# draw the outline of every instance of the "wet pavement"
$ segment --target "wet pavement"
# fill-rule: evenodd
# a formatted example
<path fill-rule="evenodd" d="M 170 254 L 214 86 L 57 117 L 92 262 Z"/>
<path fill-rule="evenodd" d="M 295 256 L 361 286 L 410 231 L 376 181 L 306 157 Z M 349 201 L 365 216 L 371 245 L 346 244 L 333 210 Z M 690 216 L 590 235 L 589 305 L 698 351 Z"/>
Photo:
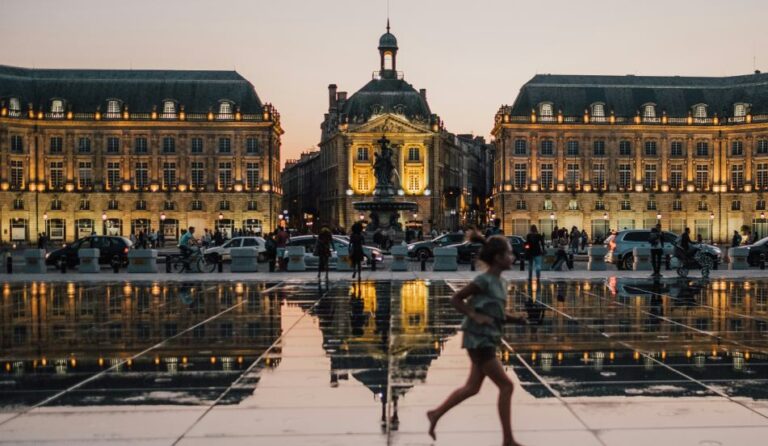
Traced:
<path fill-rule="evenodd" d="M 466 378 L 469 364 L 461 345 L 460 317 L 450 305 L 450 295 L 468 279 L 332 281 L 327 287 L 285 276 L 287 281 L 191 281 L 11 282 L 3 284 L 0 321 L 0 444 L 328 444 L 365 444 L 430 445 L 424 412 L 439 403 Z M 539 285 L 511 281 L 507 309 L 529 316 L 530 326 L 507 325 L 499 356 L 517 387 L 512 408 L 516 437 L 525 444 L 618 445 L 648 444 L 701 445 L 759 444 L 768 434 L 768 279 L 665 279 L 656 283 L 645 278 L 545 280 Z M 445 416 L 438 427 L 438 445 L 501 444 L 494 385 L 487 381 L 480 393 Z"/>

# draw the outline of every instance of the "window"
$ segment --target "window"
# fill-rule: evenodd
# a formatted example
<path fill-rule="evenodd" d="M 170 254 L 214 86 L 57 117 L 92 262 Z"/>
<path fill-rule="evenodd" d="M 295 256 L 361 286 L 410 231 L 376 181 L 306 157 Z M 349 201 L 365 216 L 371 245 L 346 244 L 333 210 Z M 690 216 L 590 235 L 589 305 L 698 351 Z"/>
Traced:
<path fill-rule="evenodd" d="M 49 143 L 49 152 L 52 154 L 58 154 L 63 153 L 63 138 L 59 136 L 55 136 L 50 138 Z"/>
<path fill-rule="evenodd" d="M 539 113 L 541 117 L 547 117 L 551 118 L 553 115 L 553 105 L 550 103 L 542 103 L 539 108 L 540 113 Z"/>
<path fill-rule="evenodd" d="M 164 138 L 163 136 L 162 149 L 163 153 L 175 153 L 176 149 L 175 138 L 172 136 L 165 136 Z"/>
<path fill-rule="evenodd" d="M 135 205 L 135 209 L 138 210 L 146 210 L 147 208 L 147 204 L 146 200 L 137 200 Z"/>
<path fill-rule="evenodd" d="M 579 164 L 575 163 L 568 163 L 566 170 L 566 187 L 573 189 L 580 187 L 580 168 Z"/>
<path fill-rule="evenodd" d="M 368 161 L 369 159 L 369 151 L 367 147 L 358 147 L 357 152 L 357 160 L 360 161 Z"/>
<path fill-rule="evenodd" d="M 23 210 L 24 208 L 24 200 L 20 198 L 17 198 L 13 200 L 12 207 L 15 210 Z"/>
<path fill-rule="evenodd" d="M 163 102 L 163 115 L 162 117 L 166 118 L 170 118 L 175 117 L 176 110 L 175 103 L 172 101 L 168 100 Z"/>
<path fill-rule="evenodd" d="M 652 211 L 657 210 L 657 203 L 655 199 L 649 199 L 646 204 L 646 208 L 647 210 Z"/>
<path fill-rule="evenodd" d="M 738 103 L 734 105 L 734 117 L 740 118 L 741 117 L 745 117 L 747 113 L 747 104 L 742 103 Z"/>
<path fill-rule="evenodd" d="M 645 175 L 643 180 L 644 182 L 644 188 L 647 190 L 655 190 L 657 185 L 657 164 L 646 164 L 644 170 Z"/>
<path fill-rule="evenodd" d="M 230 202 L 227 200 L 223 200 L 219 202 L 219 210 L 230 210 Z"/>
<path fill-rule="evenodd" d="M 420 190 L 420 176 L 417 174 L 413 174 L 413 173 L 408 175 L 408 187 L 409 191 L 414 192 L 416 192 Z"/>
<path fill-rule="evenodd" d="M 90 203 L 89 199 L 85 198 L 81 198 L 79 201 L 79 207 L 78 205 L 79 210 L 90 210 Z"/>
<path fill-rule="evenodd" d="M 108 210 L 118 210 L 119 208 L 119 203 L 118 201 L 114 199 L 110 199 L 108 202 Z"/>
<path fill-rule="evenodd" d="M 605 109 L 604 104 L 600 103 L 596 103 L 592 105 L 592 116 L 595 121 L 599 122 L 603 122 L 605 117 Z"/>
<path fill-rule="evenodd" d="M 514 155 L 526 155 L 527 153 L 527 141 L 524 139 L 516 139 L 514 143 Z"/>
<path fill-rule="evenodd" d="M 601 163 L 593 164 L 592 186 L 597 190 L 601 190 L 605 189 L 606 180 L 605 179 L 605 164 Z"/>
<path fill-rule="evenodd" d="M 605 141 L 603 140 L 595 140 L 593 143 L 593 155 L 596 156 L 600 157 L 605 156 Z"/>
<path fill-rule="evenodd" d="M 525 200 L 517 200 L 516 203 L 516 210 L 526 210 L 527 208 L 527 204 Z"/>
<path fill-rule="evenodd" d="M 759 139 L 757 143 L 757 154 L 768 154 L 768 139 Z"/>
<path fill-rule="evenodd" d="M 618 168 L 619 176 L 618 180 L 619 182 L 618 187 L 621 189 L 629 189 L 631 186 L 631 164 L 619 164 Z"/>
<path fill-rule="evenodd" d="M 698 203 L 697 207 L 698 211 L 707 211 L 708 209 L 708 203 L 705 201 L 707 200 L 700 200 Z"/>
<path fill-rule="evenodd" d="M 120 162 L 107 162 L 107 190 L 117 190 L 120 186 L 121 181 Z"/>
<path fill-rule="evenodd" d="M 202 211 L 203 209 L 203 202 L 200 200 L 192 200 L 190 204 L 190 209 L 193 211 Z"/>
<path fill-rule="evenodd" d="M 64 188 L 65 184 L 64 175 L 64 163 L 61 161 L 57 161 L 49 163 L 49 180 L 50 188 L 55 190 L 59 190 Z"/>
<path fill-rule="evenodd" d="M 248 137 L 246 140 L 246 153 L 251 154 L 259 154 L 260 150 L 259 144 L 259 140 L 257 138 L 253 137 Z"/>
<path fill-rule="evenodd" d="M 148 148 L 147 139 L 146 137 L 136 137 L 134 140 L 134 152 L 137 154 L 145 154 L 148 152 Z"/>
<path fill-rule="evenodd" d="M 148 162 L 136 162 L 135 165 L 135 172 L 134 176 L 135 186 L 137 189 L 142 190 L 149 186 L 148 173 Z"/>
<path fill-rule="evenodd" d="M 576 140 L 569 140 L 567 143 L 567 150 L 566 155 L 569 156 L 578 156 L 579 154 L 579 142 Z"/>
<path fill-rule="evenodd" d="M 579 208 L 578 201 L 575 199 L 571 199 L 570 201 L 569 199 L 568 210 L 578 210 Z"/>
<path fill-rule="evenodd" d="M 631 151 L 632 146 L 631 141 L 627 140 L 621 140 L 619 143 L 619 155 L 622 156 L 631 156 L 632 154 L 632 149 Z"/>
<path fill-rule="evenodd" d="M 10 160 L 10 188 L 16 190 L 20 190 L 24 188 L 24 165 L 23 161 L 19 160 Z"/>
<path fill-rule="evenodd" d="M 247 203 L 247 205 L 246 209 L 249 211 L 257 211 L 258 209 L 258 205 L 257 201 L 253 200 L 249 200 Z"/>
<path fill-rule="evenodd" d="M 81 153 L 90 153 L 91 151 L 91 139 L 88 137 L 80 137 L 78 140 L 78 152 Z"/>
<path fill-rule="evenodd" d="M 357 182 L 357 189 L 360 191 L 368 191 L 369 189 L 369 180 L 368 175 L 369 174 L 365 173 L 360 172 L 362 173 L 358 173 Z"/>
<path fill-rule="evenodd" d="M 120 111 L 120 104 L 118 100 L 108 100 L 107 103 L 107 117 L 119 117 Z"/>
<path fill-rule="evenodd" d="M 655 141 L 646 141 L 645 144 L 645 156 L 657 156 L 657 142 Z"/>
<path fill-rule="evenodd" d="M 418 147 L 410 147 L 409 149 L 408 156 L 408 160 L 411 161 L 419 161 L 420 157 L 420 151 Z"/>
<path fill-rule="evenodd" d="M 232 162 L 220 162 L 218 168 L 218 184 L 219 190 L 228 190 L 232 188 Z"/>
<path fill-rule="evenodd" d="M 744 165 L 731 165 L 731 188 L 735 191 L 739 191 L 743 190 L 744 182 Z"/>
<path fill-rule="evenodd" d="M 758 163 L 756 166 L 756 186 L 758 190 L 766 190 L 768 187 L 768 163 Z"/>
<path fill-rule="evenodd" d="M 545 199 L 543 203 L 543 210 L 550 210 L 548 211 L 554 210 L 554 208 L 553 203 L 551 199 Z"/>
<path fill-rule="evenodd" d="M 682 141 L 672 141 L 670 145 L 670 156 L 673 157 L 682 157 L 683 155 L 683 145 Z"/>
<path fill-rule="evenodd" d="M 545 139 L 541 141 L 540 148 L 540 155 L 546 156 L 550 156 L 554 155 L 554 145 L 553 140 L 547 139 Z M 768 143 L 767 146 L 768 148 Z"/>
<path fill-rule="evenodd" d="M 708 169 L 708 165 L 697 165 L 696 168 L 695 185 L 696 189 L 701 190 L 708 189 L 709 182 Z"/>
<path fill-rule="evenodd" d="M 88 189 L 92 188 L 93 184 L 93 176 L 92 163 L 90 162 L 80 161 L 78 164 L 78 187 L 81 189 Z"/>
<path fill-rule="evenodd" d="M 698 141 L 696 145 L 696 156 L 703 157 L 708 156 L 708 142 L 706 141 Z"/>
<path fill-rule="evenodd" d="M 166 210 L 171 211 L 176 209 L 176 205 L 174 201 L 170 200 L 165 200 L 163 203 L 163 209 Z"/>
<path fill-rule="evenodd" d="M 681 211 L 682 209 L 682 200 L 678 199 L 674 199 L 676 200 L 673 200 L 672 207 L 674 211 Z"/>
<path fill-rule="evenodd" d="M 224 101 L 220 103 L 219 108 L 219 118 L 222 119 L 231 118 L 232 112 L 232 103 L 225 101 Z"/>
<path fill-rule="evenodd" d="M 9 114 L 13 117 L 19 116 L 21 108 L 20 107 L 20 102 L 19 98 L 10 98 L 9 103 Z"/>
<path fill-rule="evenodd" d="M 739 200 L 733 200 L 731 204 L 731 210 L 734 211 L 740 211 L 741 209 L 741 201 Z"/>
<path fill-rule="evenodd" d="M 191 185 L 194 189 L 198 189 L 204 187 L 204 179 L 205 163 L 201 161 L 194 161 L 190 163 L 191 170 Z"/>
<path fill-rule="evenodd" d="M 260 167 L 258 163 L 248 162 L 246 165 L 246 188 L 249 190 L 257 190 L 259 186 L 260 182 Z"/>
<path fill-rule="evenodd" d="M 203 153 L 203 138 L 199 137 L 195 137 L 191 138 L 191 153 Z"/>
<path fill-rule="evenodd" d="M 51 200 L 50 205 L 50 210 L 62 210 L 62 202 L 60 199 L 56 198 L 55 198 Z"/>
<path fill-rule="evenodd" d="M 698 104 L 693 107 L 693 112 L 694 118 L 698 120 L 707 118 L 707 106 L 704 104 Z"/>
<path fill-rule="evenodd" d="M 756 210 L 765 210 L 766 208 L 766 200 L 762 199 L 758 199 L 756 202 Z"/>
<path fill-rule="evenodd" d="M 624 199 L 620 201 L 620 209 L 623 211 L 630 211 L 631 209 L 631 204 L 630 200 Z"/>
<path fill-rule="evenodd" d="M 540 175 L 540 185 L 543 190 L 552 190 L 554 185 L 553 176 L 553 164 L 549 163 L 544 163 L 546 164 L 541 164 Z"/>
<path fill-rule="evenodd" d="M 672 190 L 681 190 L 683 185 L 683 166 L 679 164 L 674 164 L 670 166 L 670 174 L 669 185 Z"/>
<path fill-rule="evenodd" d="M 176 172 L 176 162 L 163 162 L 163 189 L 166 190 L 173 188 L 177 185 Z"/>
<path fill-rule="evenodd" d="M 513 168 L 514 172 L 514 184 L 515 188 L 520 189 L 524 189 L 527 185 L 527 164 L 523 163 L 515 163 Z"/>
<path fill-rule="evenodd" d="M 59 115 L 64 113 L 64 104 L 62 100 L 58 99 L 54 99 L 51 103 L 51 113 L 55 115 Z"/>
<path fill-rule="evenodd" d="M 227 137 L 220 137 L 218 141 L 218 149 L 219 153 L 224 153 L 226 154 L 231 153 L 231 138 Z"/>
<path fill-rule="evenodd" d="M 120 141 L 119 137 L 108 137 L 107 140 L 107 152 L 110 153 L 119 153 L 120 151 Z"/>
<path fill-rule="evenodd" d="M 643 119 L 646 120 L 652 120 L 656 118 L 656 114 L 655 105 L 653 104 L 647 104 L 643 106 Z"/>
<path fill-rule="evenodd" d="M 597 199 L 595 203 L 595 210 L 602 211 L 604 211 L 606 208 L 604 200 L 600 199 Z"/>
<path fill-rule="evenodd" d="M 743 149 L 743 145 L 742 141 L 738 140 L 736 140 L 731 142 L 731 155 L 734 156 L 741 156 L 744 154 Z"/>

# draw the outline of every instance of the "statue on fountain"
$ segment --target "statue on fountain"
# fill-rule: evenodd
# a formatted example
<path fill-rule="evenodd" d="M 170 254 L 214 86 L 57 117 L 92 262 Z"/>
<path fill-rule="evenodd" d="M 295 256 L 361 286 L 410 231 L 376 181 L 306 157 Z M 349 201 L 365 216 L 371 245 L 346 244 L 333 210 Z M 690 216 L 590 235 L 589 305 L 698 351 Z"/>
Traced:
<path fill-rule="evenodd" d="M 376 179 L 376 185 L 374 195 L 382 197 L 391 197 L 395 195 L 395 191 L 391 180 L 393 172 L 395 168 L 393 161 L 393 151 L 389 143 L 390 141 L 383 135 L 381 139 L 377 141 L 381 145 L 380 153 L 374 153 L 375 161 L 373 167 Z"/>

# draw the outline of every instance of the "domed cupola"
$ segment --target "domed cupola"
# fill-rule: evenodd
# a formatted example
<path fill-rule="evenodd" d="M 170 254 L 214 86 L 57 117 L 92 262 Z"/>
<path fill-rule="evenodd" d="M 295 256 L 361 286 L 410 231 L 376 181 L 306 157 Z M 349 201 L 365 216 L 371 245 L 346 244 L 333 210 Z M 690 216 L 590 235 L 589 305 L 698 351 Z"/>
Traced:
<path fill-rule="evenodd" d="M 396 57 L 398 49 L 397 40 L 395 36 L 390 33 L 390 25 L 388 19 L 387 24 L 387 32 L 380 37 L 378 49 L 380 53 L 380 59 L 381 65 L 380 72 L 382 78 L 394 78 L 396 71 Z"/>

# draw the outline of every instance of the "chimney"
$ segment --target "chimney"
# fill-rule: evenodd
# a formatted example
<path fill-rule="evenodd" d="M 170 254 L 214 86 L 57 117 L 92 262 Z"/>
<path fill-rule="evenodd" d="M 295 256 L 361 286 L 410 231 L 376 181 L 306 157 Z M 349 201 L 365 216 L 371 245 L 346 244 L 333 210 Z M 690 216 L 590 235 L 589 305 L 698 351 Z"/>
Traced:
<path fill-rule="evenodd" d="M 335 84 L 331 84 L 328 86 L 329 94 L 329 110 L 335 110 L 336 108 L 336 97 L 337 85 Z"/>
<path fill-rule="evenodd" d="M 761 74 L 761 71 L 760 70 L 756 70 L 755 69 L 754 74 L 757 75 Z"/>
<path fill-rule="evenodd" d="M 423 88 L 419 90 L 419 93 L 420 95 L 423 99 L 425 101 L 427 100 L 426 93 L 426 89 Z"/>
<path fill-rule="evenodd" d="M 343 92 L 342 90 L 342 92 L 338 92 L 337 97 L 337 101 L 339 104 L 340 105 L 344 103 L 347 99 L 347 92 Z"/>

